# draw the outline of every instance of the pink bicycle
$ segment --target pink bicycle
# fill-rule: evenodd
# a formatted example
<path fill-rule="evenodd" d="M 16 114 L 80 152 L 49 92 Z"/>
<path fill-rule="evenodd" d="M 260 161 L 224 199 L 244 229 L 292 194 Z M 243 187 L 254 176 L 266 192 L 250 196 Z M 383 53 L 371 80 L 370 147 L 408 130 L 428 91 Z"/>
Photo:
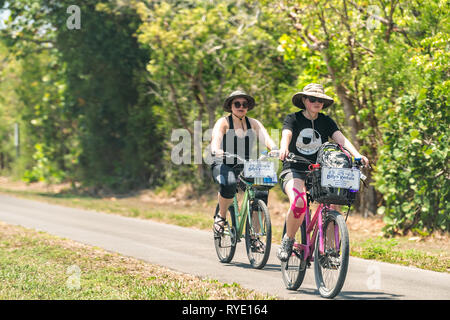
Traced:
<path fill-rule="evenodd" d="M 357 190 L 346 188 L 330 187 L 330 180 L 328 186 L 324 186 L 324 171 L 329 177 L 336 173 L 330 174 L 330 168 L 321 168 L 319 164 L 310 164 L 308 174 L 305 182 L 307 190 L 307 208 L 304 220 L 297 234 L 292 253 L 289 259 L 281 264 L 282 276 L 287 289 L 296 290 L 301 286 L 307 270 L 314 261 L 315 282 L 321 296 L 327 298 L 334 298 L 341 290 L 346 277 L 349 260 L 349 236 L 345 217 L 331 207 L 331 204 L 349 205 L 349 209 L 354 200 Z M 358 190 L 360 175 L 361 159 L 354 159 L 352 168 L 332 168 L 342 173 L 356 175 L 352 179 L 358 182 Z M 306 159 L 290 154 L 286 161 L 305 162 Z M 310 204 L 313 200 L 319 203 L 314 215 L 311 217 Z M 283 234 L 287 232 L 285 224 Z"/>

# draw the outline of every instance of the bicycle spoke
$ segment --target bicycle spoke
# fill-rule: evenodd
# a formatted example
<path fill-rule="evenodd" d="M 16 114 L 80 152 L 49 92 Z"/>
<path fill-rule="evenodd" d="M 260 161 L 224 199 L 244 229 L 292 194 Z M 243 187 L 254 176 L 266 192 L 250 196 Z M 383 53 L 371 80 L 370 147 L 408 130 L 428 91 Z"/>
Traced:
<path fill-rule="evenodd" d="M 214 238 L 214 242 L 216 250 L 217 255 L 220 261 L 226 263 L 230 262 L 234 255 L 236 247 L 236 232 L 233 226 L 235 225 L 234 220 L 234 212 L 231 206 L 227 212 L 226 219 L 227 222 L 225 224 L 223 233 L 219 236 L 215 234 Z M 219 207 L 217 205 L 216 212 L 216 216 L 218 213 Z"/>
<path fill-rule="evenodd" d="M 336 252 L 336 248 L 340 246 L 334 242 L 337 237 L 335 233 L 335 229 L 336 223 L 332 222 L 328 224 L 325 234 L 324 249 L 324 255 L 321 260 L 323 278 L 326 289 L 333 289 L 335 286 L 338 279 L 340 268 L 341 263 L 340 258 L 340 252 Z"/>
<path fill-rule="evenodd" d="M 252 266 L 259 269 L 263 267 L 266 263 L 270 253 L 271 239 L 271 228 L 269 212 L 264 202 L 257 199 L 254 204 L 250 206 L 250 210 L 246 225 L 246 231 L 245 231 L 247 255 Z"/>
<path fill-rule="evenodd" d="M 305 224 L 304 222 L 300 229 L 296 235 L 296 240 L 293 247 L 293 251 L 290 257 L 287 262 L 281 262 L 281 268 L 283 280 L 287 289 L 292 290 L 297 290 L 301 285 L 303 281 L 306 271 L 306 263 L 303 259 L 303 252 L 300 245 L 302 244 L 306 244 L 306 231 Z"/>
<path fill-rule="evenodd" d="M 344 283 L 348 265 L 348 254 L 349 250 L 348 241 L 348 233 L 342 216 L 337 212 L 333 211 L 328 214 L 327 220 L 324 224 L 323 240 L 324 250 L 324 254 L 319 254 L 319 250 L 316 250 L 316 262 L 315 267 L 316 277 L 316 281 L 321 295 L 328 298 L 332 298 L 339 293 Z"/>

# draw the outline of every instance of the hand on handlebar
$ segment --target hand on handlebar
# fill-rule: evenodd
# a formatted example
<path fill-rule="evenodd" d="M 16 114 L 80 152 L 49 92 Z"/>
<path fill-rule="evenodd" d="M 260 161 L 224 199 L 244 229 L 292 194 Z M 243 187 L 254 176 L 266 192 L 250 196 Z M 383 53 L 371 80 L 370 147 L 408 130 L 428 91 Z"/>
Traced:
<path fill-rule="evenodd" d="M 213 151 L 212 152 L 212 156 L 215 157 L 219 157 L 217 158 L 223 157 L 225 153 L 224 150 L 220 149 Z"/>
<path fill-rule="evenodd" d="M 355 159 L 358 159 L 357 163 L 361 164 L 363 168 L 364 167 L 370 167 L 369 161 L 368 158 L 362 155 L 359 157 L 355 157 Z"/>
<path fill-rule="evenodd" d="M 361 160 L 364 165 L 364 167 L 370 167 L 369 160 L 367 157 L 363 156 L 362 155 Z"/>
<path fill-rule="evenodd" d="M 287 149 L 281 149 L 279 152 L 279 158 L 282 162 L 283 161 L 289 156 L 289 150 Z"/>
<path fill-rule="evenodd" d="M 268 155 L 270 157 L 275 157 L 273 158 L 279 157 L 280 151 L 281 150 L 273 150 L 269 152 Z"/>

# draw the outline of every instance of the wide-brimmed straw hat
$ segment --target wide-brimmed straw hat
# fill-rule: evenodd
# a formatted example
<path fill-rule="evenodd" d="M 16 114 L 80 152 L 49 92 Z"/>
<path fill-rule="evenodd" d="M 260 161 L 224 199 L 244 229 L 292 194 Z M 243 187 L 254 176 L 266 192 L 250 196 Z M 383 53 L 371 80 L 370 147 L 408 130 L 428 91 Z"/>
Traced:
<path fill-rule="evenodd" d="M 236 98 L 245 98 L 248 102 L 248 111 L 249 111 L 255 107 L 255 99 L 251 96 L 241 90 L 236 90 L 231 93 L 226 99 L 223 105 L 224 110 L 228 112 L 231 112 L 231 102 Z"/>
<path fill-rule="evenodd" d="M 305 109 L 305 107 L 302 100 L 302 97 L 305 97 L 310 96 L 320 98 L 325 100 L 323 107 L 323 108 L 327 108 L 328 107 L 334 103 L 334 100 L 330 97 L 325 94 L 323 86 L 321 84 L 311 83 L 303 87 L 303 91 L 296 93 L 292 98 L 292 103 L 296 106 L 302 109 Z"/>

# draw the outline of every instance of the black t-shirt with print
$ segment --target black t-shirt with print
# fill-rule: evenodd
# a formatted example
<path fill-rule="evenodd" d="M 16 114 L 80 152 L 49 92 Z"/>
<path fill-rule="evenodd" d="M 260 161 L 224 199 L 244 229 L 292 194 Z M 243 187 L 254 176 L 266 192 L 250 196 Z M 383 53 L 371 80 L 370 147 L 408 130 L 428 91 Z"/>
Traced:
<path fill-rule="evenodd" d="M 289 151 L 297 155 L 299 155 L 315 163 L 317 157 L 317 153 L 321 145 L 327 141 L 339 129 L 336 123 L 328 116 L 321 113 L 318 114 L 318 118 L 312 121 L 306 118 L 300 110 L 299 112 L 288 114 L 285 118 L 283 124 L 283 130 L 288 129 L 292 131 L 292 138 L 289 147 Z M 303 171 L 307 170 L 308 165 L 306 164 L 284 161 L 283 166 L 283 170 L 290 169 L 290 168 Z"/>

